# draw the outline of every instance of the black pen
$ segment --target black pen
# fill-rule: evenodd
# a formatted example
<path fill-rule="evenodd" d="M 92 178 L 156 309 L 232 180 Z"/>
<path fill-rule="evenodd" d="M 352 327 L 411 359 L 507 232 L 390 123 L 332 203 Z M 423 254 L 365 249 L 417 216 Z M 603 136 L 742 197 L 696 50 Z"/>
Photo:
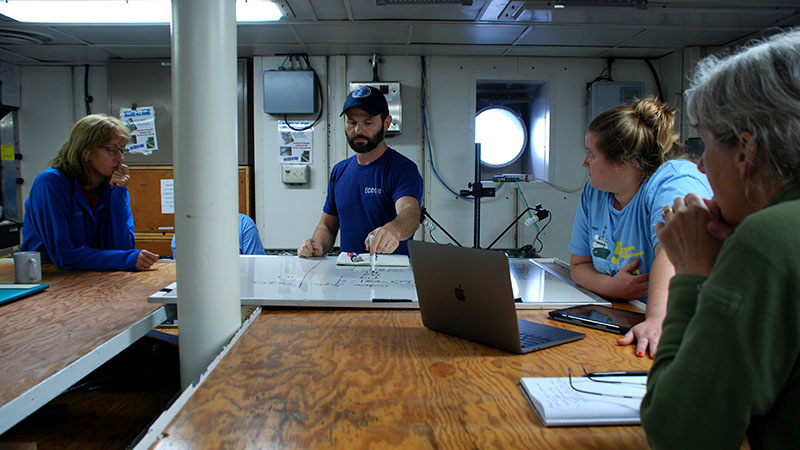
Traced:
<path fill-rule="evenodd" d="M 603 372 L 596 372 L 588 373 L 584 376 L 593 377 L 621 376 L 647 376 L 648 371 L 644 370 L 637 370 L 635 371 L 625 371 Z"/>

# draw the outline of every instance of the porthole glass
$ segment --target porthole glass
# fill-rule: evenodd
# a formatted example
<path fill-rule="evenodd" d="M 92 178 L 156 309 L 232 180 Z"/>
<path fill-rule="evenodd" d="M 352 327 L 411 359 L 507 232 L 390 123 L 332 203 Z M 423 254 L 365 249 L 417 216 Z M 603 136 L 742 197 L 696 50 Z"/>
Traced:
<path fill-rule="evenodd" d="M 491 106 L 479 111 L 475 119 L 475 136 L 476 142 L 481 144 L 481 160 L 483 164 L 492 167 L 501 167 L 513 163 L 523 153 L 527 140 L 526 126 L 517 113 L 508 108 L 500 106 Z"/>

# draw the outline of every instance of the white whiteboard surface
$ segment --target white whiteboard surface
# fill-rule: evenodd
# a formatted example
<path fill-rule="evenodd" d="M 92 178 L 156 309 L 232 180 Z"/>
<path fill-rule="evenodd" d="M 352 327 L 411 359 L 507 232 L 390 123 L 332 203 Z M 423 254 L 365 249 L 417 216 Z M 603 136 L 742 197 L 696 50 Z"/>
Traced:
<path fill-rule="evenodd" d="M 385 308 L 418 308 L 417 296 L 411 267 L 380 267 L 374 274 L 369 267 L 355 266 L 336 266 L 336 257 L 302 258 L 295 256 L 260 256 L 240 255 L 240 281 L 241 303 L 245 305 L 296 307 Z M 567 279 L 557 276 L 547 266 L 555 260 L 544 260 L 510 259 L 511 281 L 515 298 L 522 298 L 516 304 L 518 309 L 560 308 L 580 304 L 609 304 L 601 298 L 577 288 Z M 152 303 L 176 303 L 178 292 L 175 282 L 150 297 L 148 301 Z"/>

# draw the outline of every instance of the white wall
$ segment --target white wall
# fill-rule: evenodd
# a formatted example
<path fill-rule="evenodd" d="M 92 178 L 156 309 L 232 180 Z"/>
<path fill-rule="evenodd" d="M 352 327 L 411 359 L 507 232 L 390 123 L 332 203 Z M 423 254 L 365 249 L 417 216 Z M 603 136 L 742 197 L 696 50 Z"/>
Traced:
<path fill-rule="evenodd" d="M 84 76 L 85 70 L 83 66 L 22 66 L 21 71 L 21 106 L 18 114 L 19 122 L 19 150 L 23 157 L 20 163 L 21 176 L 24 180 L 22 187 L 23 205 L 27 198 L 33 181 L 38 174 L 47 168 L 67 138 L 74 123 L 85 114 L 84 91 Z M 109 113 L 107 72 L 105 66 L 91 66 L 89 71 L 90 93 L 95 100 L 91 105 L 92 113 Z"/>
<path fill-rule="evenodd" d="M 256 57 L 253 64 L 254 76 L 254 139 L 255 187 L 256 221 L 264 246 L 268 248 L 297 248 L 303 230 L 310 235 L 314 225 L 319 221 L 321 209 L 312 207 L 324 201 L 327 179 L 328 156 L 327 151 L 327 128 L 329 117 L 325 112 L 311 131 L 313 140 L 312 161 L 310 172 L 310 182 L 306 185 L 288 185 L 281 183 L 278 146 L 279 142 L 278 124 L 283 122 L 283 117 L 265 114 L 263 110 L 263 71 L 278 69 L 285 57 Z M 323 88 L 328 85 L 328 71 L 326 57 L 311 57 L 310 62 L 318 77 Z M 313 120 L 315 116 L 293 116 L 289 120 Z M 325 98 L 326 105 L 328 97 L 327 92 Z"/>
<path fill-rule="evenodd" d="M 446 183 L 456 191 L 466 189 L 473 176 L 474 144 L 475 80 L 480 79 L 549 80 L 552 105 L 550 181 L 562 187 L 579 190 L 585 179 L 585 171 L 580 165 L 585 152 L 583 139 L 586 123 L 586 85 L 605 68 L 606 61 L 595 59 L 539 58 L 427 57 L 427 108 L 429 132 L 436 166 Z M 323 83 L 325 112 L 313 131 L 314 151 L 309 184 L 302 186 L 285 185 L 280 182 L 277 127 L 279 118 L 263 113 L 262 71 L 279 67 L 284 57 L 254 57 L 254 97 L 256 222 L 266 247 L 292 249 L 311 234 L 320 217 L 330 169 L 335 163 L 352 154 L 346 144 L 340 112 L 350 81 L 371 81 L 371 55 L 349 56 L 311 57 L 311 63 Z M 22 106 L 19 113 L 20 149 L 24 156 L 21 166 L 24 179 L 23 200 L 27 195 L 32 179 L 45 168 L 67 136 L 74 121 L 84 115 L 83 92 L 83 66 L 23 66 L 22 71 Z M 381 56 L 380 74 L 381 80 L 402 82 L 403 130 L 399 136 L 389 138 L 388 144 L 418 163 L 425 182 L 424 204 L 435 219 L 464 245 L 471 245 L 473 238 L 473 204 L 448 193 L 433 174 L 425 146 L 421 111 L 421 58 L 416 56 Z M 564 193 L 541 183 L 523 183 L 523 191 L 530 204 L 541 203 L 553 213 L 553 221 L 541 236 L 545 246 L 542 255 L 569 258 L 567 249 L 578 193 Z M 481 244 L 485 247 L 508 225 L 523 207 L 515 188 L 505 185 L 495 198 L 482 200 Z M 655 85 L 647 65 L 642 60 L 616 60 L 611 76 L 618 81 L 640 80 L 645 82 L 646 94 L 655 94 Z M 683 84 L 683 55 L 656 61 L 667 99 L 675 99 Z M 108 112 L 106 66 L 92 66 L 90 74 L 91 93 L 95 98 L 92 112 Z M 532 243 L 534 230 L 519 226 L 508 233 L 495 247 L 510 248 Z M 441 242 L 450 241 L 439 229 L 432 234 Z M 430 240 L 427 231 L 419 230 L 415 238 Z"/>

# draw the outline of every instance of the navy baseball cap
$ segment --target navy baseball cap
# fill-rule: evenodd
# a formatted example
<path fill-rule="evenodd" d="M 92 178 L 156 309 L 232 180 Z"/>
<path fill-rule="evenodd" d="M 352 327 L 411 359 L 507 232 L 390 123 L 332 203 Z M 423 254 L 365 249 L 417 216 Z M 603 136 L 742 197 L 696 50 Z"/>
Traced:
<path fill-rule="evenodd" d="M 361 109 L 369 114 L 374 116 L 383 113 L 389 116 L 389 111 L 387 102 L 383 94 L 376 88 L 368 86 L 364 86 L 356 89 L 349 93 L 345 102 L 340 116 L 344 114 L 346 110 L 355 107 Z"/>

